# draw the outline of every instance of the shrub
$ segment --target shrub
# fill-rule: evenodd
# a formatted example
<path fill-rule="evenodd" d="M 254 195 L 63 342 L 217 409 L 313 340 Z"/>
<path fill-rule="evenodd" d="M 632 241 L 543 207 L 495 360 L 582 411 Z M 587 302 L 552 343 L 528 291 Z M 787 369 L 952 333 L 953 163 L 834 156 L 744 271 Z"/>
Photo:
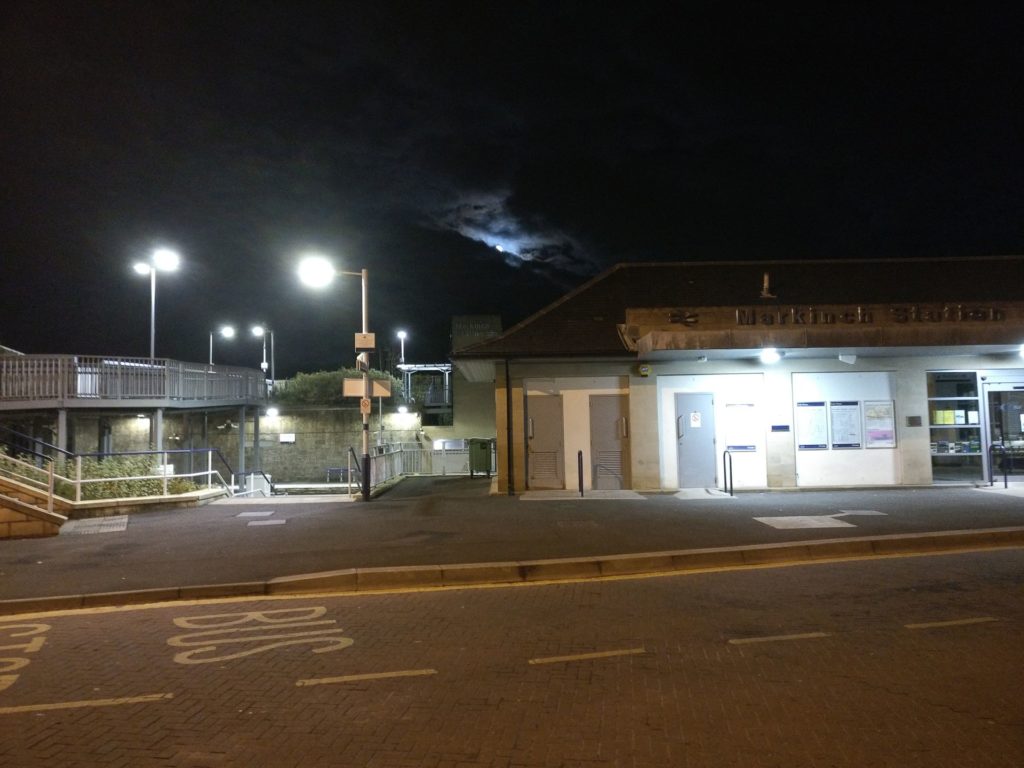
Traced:
<path fill-rule="evenodd" d="M 362 372 L 352 368 L 347 368 L 334 371 L 321 371 L 309 374 L 299 373 L 292 379 L 279 383 L 279 387 L 275 392 L 275 399 L 278 403 L 286 405 L 354 405 L 354 400 L 343 395 L 343 380 L 347 378 L 361 378 Z M 374 370 L 370 372 L 371 378 L 391 381 L 391 392 L 398 394 L 401 389 L 401 382 L 384 372 Z"/>

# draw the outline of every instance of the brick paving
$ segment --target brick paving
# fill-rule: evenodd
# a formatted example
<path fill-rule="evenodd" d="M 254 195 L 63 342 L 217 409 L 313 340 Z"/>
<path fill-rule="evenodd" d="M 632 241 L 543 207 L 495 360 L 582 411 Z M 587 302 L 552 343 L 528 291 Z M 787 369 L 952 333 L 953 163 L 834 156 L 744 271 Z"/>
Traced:
<path fill-rule="evenodd" d="M 219 768 L 223 766 L 368 766 L 374 768 L 592 768 L 616 766 L 929 766 L 1019 766 L 1024 764 L 1024 705 L 1021 698 L 1024 551 L 1003 551 L 655 578 L 523 587 L 185 604 L 120 611 L 0 619 L 0 647 L 0 656 L 26 660 L 0 695 L 0 766 Z M 139 702 L 25 712 L 11 708 L 128 699 Z M 531 665 L 529 660 L 637 649 L 644 652 Z M 310 685 L 299 681 L 396 672 L 416 674 Z M 981 619 L 988 621 L 914 630 L 909 625 Z M 732 644 L 729 640 L 798 635 L 799 639 Z M 32 651 L 23 649 L 35 637 L 46 637 Z"/>

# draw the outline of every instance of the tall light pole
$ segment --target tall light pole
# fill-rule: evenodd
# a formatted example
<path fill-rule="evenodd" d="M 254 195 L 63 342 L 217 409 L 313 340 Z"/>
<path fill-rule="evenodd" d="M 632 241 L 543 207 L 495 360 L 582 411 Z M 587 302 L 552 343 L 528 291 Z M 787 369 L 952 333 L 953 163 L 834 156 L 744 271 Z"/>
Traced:
<path fill-rule="evenodd" d="M 262 339 L 263 345 L 263 353 L 261 367 L 266 377 L 267 369 L 267 346 L 266 339 L 269 334 L 270 340 L 270 380 L 273 387 L 273 382 L 276 381 L 274 358 L 274 332 L 265 324 L 256 324 L 251 329 L 252 335 Z"/>
<path fill-rule="evenodd" d="M 400 341 L 400 356 L 399 369 L 402 374 L 403 395 L 407 403 L 410 399 L 411 393 L 411 374 L 405 370 L 404 343 L 408 335 L 405 330 L 398 330 L 397 335 Z"/>
<path fill-rule="evenodd" d="M 407 337 L 407 332 L 403 330 L 399 330 L 397 333 L 397 336 L 400 341 L 400 364 L 405 364 L 404 351 L 404 342 Z"/>
<path fill-rule="evenodd" d="M 149 275 L 150 279 L 151 293 L 150 334 L 150 360 L 155 359 L 156 276 L 157 271 L 176 271 L 180 264 L 180 257 L 177 252 L 166 248 L 157 248 L 151 255 L 149 262 L 137 262 L 132 266 L 139 275 Z"/>
<path fill-rule="evenodd" d="M 223 325 L 216 332 L 223 338 L 229 340 L 235 337 L 235 327 L 228 325 Z M 214 332 L 211 330 L 209 337 L 209 365 L 213 366 L 213 350 Z"/>
<path fill-rule="evenodd" d="M 368 317 L 368 270 L 364 268 L 358 272 L 336 270 L 329 260 L 321 256 L 307 256 L 299 264 L 298 271 L 300 279 L 305 285 L 315 288 L 324 288 L 332 282 L 336 275 L 361 277 L 362 335 L 363 339 L 360 344 L 357 334 L 357 349 L 366 344 L 370 335 Z M 372 404 L 371 396 L 372 392 L 369 371 L 369 355 L 367 351 L 361 351 L 357 356 L 357 367 L 362 370 L 363 390 L 360 406 L 362 418 L 362 500 L 368 502 L 370 497 L 369 421 Z"/>

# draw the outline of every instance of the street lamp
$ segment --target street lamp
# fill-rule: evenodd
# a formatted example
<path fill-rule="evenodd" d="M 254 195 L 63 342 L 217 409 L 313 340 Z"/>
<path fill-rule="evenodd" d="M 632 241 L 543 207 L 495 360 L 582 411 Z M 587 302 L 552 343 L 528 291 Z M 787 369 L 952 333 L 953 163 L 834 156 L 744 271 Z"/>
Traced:
<path fill-rule="evenodd" d="M 216 333 L 226 340 L 234 338 L 235 334 L 235 330 L 233 326 L 225 325 L 219 328 Z M 213 349 L 214 333 L 212 330 L 209 335 L 209 364 L 213 366 Z"/>
<path fill-rule="evenodd" d="M 270 335 L 270 382 L 276 381 L 274 361 L 274 331 L 264 324 L 253 325 L 251 329 L 252 335 L 262 339 L 263 345 L 263 351 L 261 367 L 266 377 L 267 369 L 267 351 L 266 336 Z"/>
<path fill-rule="evenodd" d="M 404 342 L 407 337 L 407 332 L 403 330 L 399 330 L 397 333 L 397 336 L 400 341 L 400 364 L 405 364 L 404 351 Z"/>
<path fill-rule="evenodd" d="M 329 260 L 321 256 L 307 256 L 298 264 L 298 274 L 301 281 L 310 288 L 326 288 L 336 276 L 357 276 L 361 278 L 362 335 L 364 344 L 369 333 L 368 310 L 368 270 L 364 268 L 359 272 L 336 270 Z M 357 367 L 361 369 L 363 381 L 363 397 L 360 404 L 362 420 L 362 499 L 368 502 L 370 497 L 369 419 L 372 402 L 368 352 L 364 351 L 357 354 Z"/>
<path fill-rule="evenodd" d="M 180 264 L 180 257 L 177 252 L 166 248 L 159 248 L 152 252 L 149 262 L 137 262 L 132 266 L 139 275 L 149 275 L 151 288 L 150 337 L 150 360 L 155 359 L 156 276 L 157 271 L 176 271 Z"/>

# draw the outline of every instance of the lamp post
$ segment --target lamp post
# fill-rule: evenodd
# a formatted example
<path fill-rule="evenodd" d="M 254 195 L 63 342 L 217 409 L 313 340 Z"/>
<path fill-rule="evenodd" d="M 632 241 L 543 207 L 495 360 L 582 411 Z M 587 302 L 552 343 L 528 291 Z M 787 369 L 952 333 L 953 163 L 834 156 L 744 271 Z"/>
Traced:
<path fill-rule="evenodd" d="M 405 364 L 404 351 L 404 342 L 407 337 L 407 332 L 403 330 L 399 330 L 397 333 L 397 336 L 400 341 L 400 364 Z"/>
<path fill-rule="evenodd" d="M 265 324 L 256 324 L 251 329 L 252 335 L 262 339 L 263 345 L 263 351 L 261 367 L 266 377 L 267 369 L 267 346 L 266 339 L 269 334 L 270 340 L 270 380 L 273 387 L 273 382 L 276 381 L 274 358 L 274 332 Z"/>
<path fill-rule="evenodd" d="M 218 328 L 217 333 L 223 338 L 229 340 L 235 337 L 235 330 L 233 326 L 225 325 Z M 213 366 L 213 349 L 214 333 L 212 330 L 209 335 L 209 365 Z"/>
<path fill-rule="evenodd" d="M 156 275 L 157 271 L 176 271 L 180 264 L 180 257 L 177 252 L 166 248 L 160 248 L 153 251 L 148 262 L 136 262 L 133 267 L 137 274 L 150 276 L 151 298 L 150 327 L 150 351 L 149 356 L 152 361 L 155 357 Z"/>
<path fill-rule="evenodd" d="M 358 272 L 336 270 L 331 262 L 322 256 L 308 256 L 301 261 L 298 268 L 300 280 L 306 285 L 313 288 L 324 288 L 332 282 L 335 276 L 357 276 L 361 278 L 362 335 L 365 339 L 369 336 L 368 309 L 368 270 L 364 268 Z M 363 382 L 363 394 L 360 405 L 362 420 L 362 500 L 368 502 L 370 498 L 369 418 L 372 405 L 371 396 L 372 392 L 369 371 L 369 353 L 364 351 L 357 354 L 357 367 L 361 369 Z"/>
<path fill-rule="evenodd" d="M 411 374 L 405 368 L 404 345 L 405 340 L 408 336 L 407 332 L 403 330 L 398 330 L 397 335 L 400 341 L 400 356 L 399 369 L 402 375 L 403 396 L 408 402 L 411 396 Z"/>

